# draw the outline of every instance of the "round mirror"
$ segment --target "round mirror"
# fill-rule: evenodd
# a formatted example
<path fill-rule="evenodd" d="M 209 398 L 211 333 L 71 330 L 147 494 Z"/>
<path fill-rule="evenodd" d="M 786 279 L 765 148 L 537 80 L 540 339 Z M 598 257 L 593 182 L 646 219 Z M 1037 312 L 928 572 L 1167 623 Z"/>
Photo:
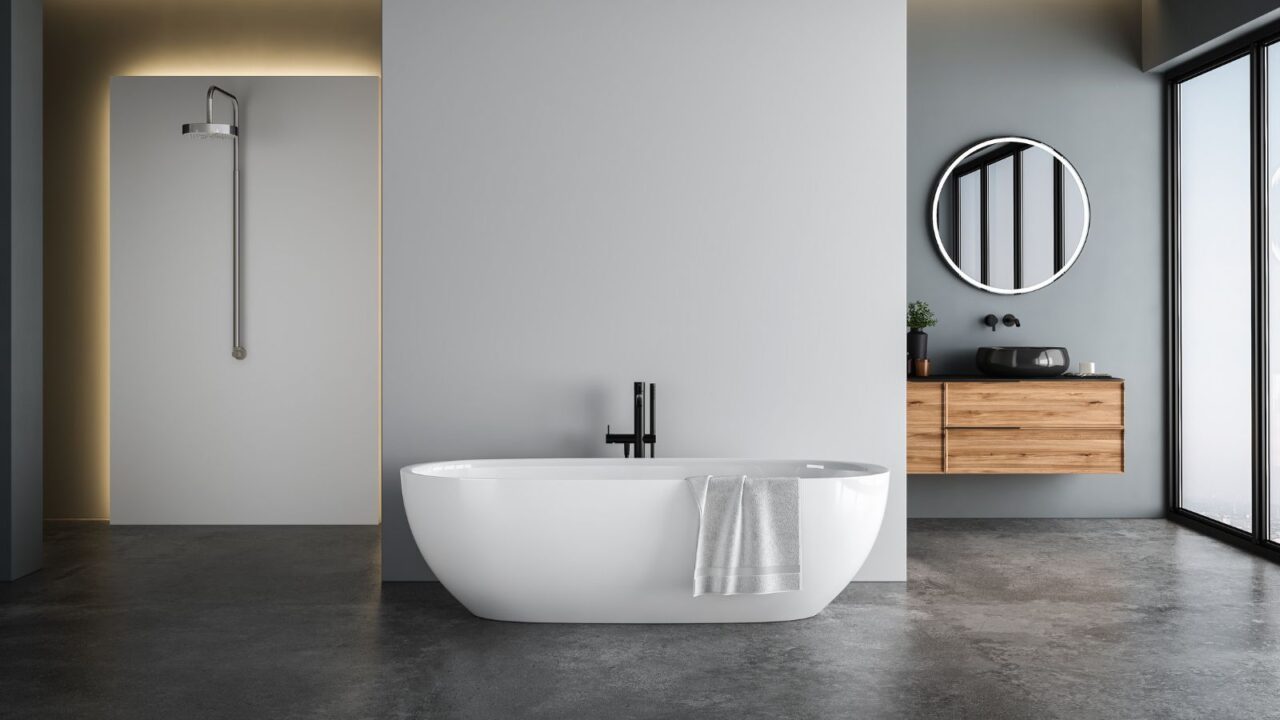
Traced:
<path fill-rule="evenodd" d="M 1090 208 L 1085 187 L 1074 167 L 1058 152 L 1042 142 L 1020 137 L 999 137 L 975 144 L 950 163 L 937 183 L 932 205 L 932 229 L 941 256 L 962 279 L 979 288 L 998 294 L 1021 294 L 1049 285 L 1069 269 L 1083 250 L 1090 223 Z"/>

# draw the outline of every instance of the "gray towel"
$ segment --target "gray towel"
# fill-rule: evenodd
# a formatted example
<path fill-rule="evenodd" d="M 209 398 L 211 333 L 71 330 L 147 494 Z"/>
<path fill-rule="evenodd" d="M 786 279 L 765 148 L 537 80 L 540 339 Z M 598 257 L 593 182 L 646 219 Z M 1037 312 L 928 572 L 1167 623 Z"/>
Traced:
<path fill-rule="evenodd" d="M 799 479 L 795 477 L 753 478 L 744 475 L 728 476 L 708 476 L 688 477 L 687 481 L 697 503 L 700 519 L 697 542 L 693 595 L 714 594 L 765 594 L 801 590 Z"/>

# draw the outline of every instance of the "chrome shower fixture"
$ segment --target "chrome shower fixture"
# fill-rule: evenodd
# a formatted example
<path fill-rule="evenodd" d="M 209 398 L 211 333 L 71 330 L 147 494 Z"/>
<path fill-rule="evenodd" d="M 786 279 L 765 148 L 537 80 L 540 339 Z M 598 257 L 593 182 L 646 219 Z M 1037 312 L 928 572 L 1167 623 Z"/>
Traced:
<path fill-rule="evenodd" d="M 183 124 L 182 131 L 184 136 L 198 138 L 228 138 L 232 140 L 233 165 L 232 170 L 232 355 L 237 360 L 245 359 L 247 353 L 241 338 L 242 311 L 241 304 L 241 268 L 240 207 L 239 119 L 239 105 L 236 96 L 217 86 L 210 85 L 206 95 L 206 115 L 205 122 Z M 220 94 L 230 99 L 232 106 L 232 123 L 214 123 L 214 94 Z"/>

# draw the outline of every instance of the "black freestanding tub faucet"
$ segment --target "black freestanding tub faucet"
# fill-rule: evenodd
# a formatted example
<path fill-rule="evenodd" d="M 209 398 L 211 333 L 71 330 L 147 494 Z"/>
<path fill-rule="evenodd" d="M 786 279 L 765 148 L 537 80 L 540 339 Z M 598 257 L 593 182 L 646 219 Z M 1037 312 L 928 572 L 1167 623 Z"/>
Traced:
<path fill-rule="evenodd" d="M 633 402 L 634 416 L 632 433 L 611 433 L 611 426 L 606 426 L 606 444 L 624 444 L 624 457 L 631 457 L 631 447 L 635 446 L 635 457 L 640 458 L 646 457 L 645 444 L 648 444 L 648 457 L 654 457 L 654 447 L 656 443 L 656 423 L 655 419 L 656 393 L 656 384 L 649 383 L 646 392 L 645 383 L 637 381 L 634 385 L 634 398 Z M 647 432 L 645 426 L 645 409 L 647 403 L 649 411 Z"/>

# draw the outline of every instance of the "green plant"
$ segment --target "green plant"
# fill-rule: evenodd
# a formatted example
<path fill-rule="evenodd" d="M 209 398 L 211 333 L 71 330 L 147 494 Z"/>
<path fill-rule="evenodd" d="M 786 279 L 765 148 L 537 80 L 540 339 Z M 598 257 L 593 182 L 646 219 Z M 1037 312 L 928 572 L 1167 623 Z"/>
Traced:
<path fill-rule="evenodd" d="M 913 330 L 921 330 L 925 328 L 932 327 L 937 324 L 937 319 L 928 304 L 923 301 L 913 301 L 908 304 L 907 309 L 907 327 Z"/>

